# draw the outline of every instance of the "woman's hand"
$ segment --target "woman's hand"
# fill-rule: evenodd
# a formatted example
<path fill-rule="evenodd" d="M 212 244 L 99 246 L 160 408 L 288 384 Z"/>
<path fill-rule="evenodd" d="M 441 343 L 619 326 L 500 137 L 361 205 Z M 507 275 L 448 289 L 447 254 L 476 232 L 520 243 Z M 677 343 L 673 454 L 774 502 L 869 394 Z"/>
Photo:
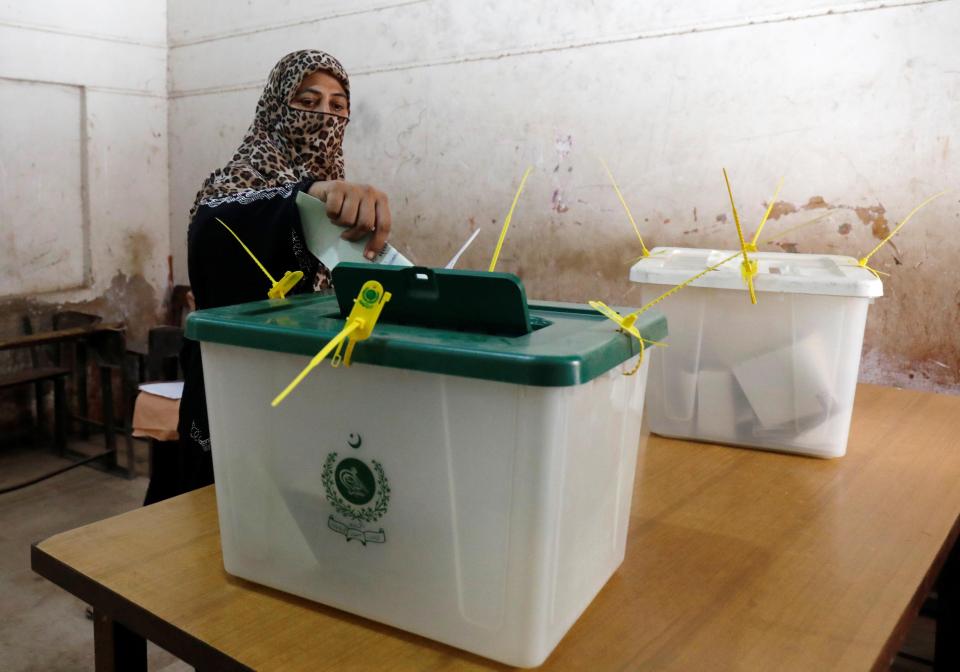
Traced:
<path fill-rule="evenodd" d="M 313 182 L 307 193 L 325 202 L 327 214 L 334 223 L 347 228 L 341 237 L 347 240 L 356 241 L 373 232 L 366 246 L 364 254 L 366 258 L 372 260 L 383 248 L 390 234 L 391 218 L 387 196 L 382 192 L 368 185 L 357 184 L 339 180 Z"/>

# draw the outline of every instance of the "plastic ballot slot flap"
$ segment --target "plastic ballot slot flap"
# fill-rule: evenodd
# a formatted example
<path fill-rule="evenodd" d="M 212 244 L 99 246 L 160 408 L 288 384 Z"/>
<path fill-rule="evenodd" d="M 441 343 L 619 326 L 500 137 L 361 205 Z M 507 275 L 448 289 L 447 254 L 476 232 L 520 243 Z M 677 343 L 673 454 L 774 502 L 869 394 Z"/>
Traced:
<path fill-rule="evenodd" d="M 298 386 L 307 375 L 332 353 L 331 366 L 350 365 L 356 343 L 369 339 L 382 313 L 387 320 L 436 328 L 466 330 L 513 335 L 529 333 L 532 329 L 524 292 L 516 278 L 508 274 L 445 270 L 349 263 L 342 263 L 333 270 L 333 279 L 341 314 L 347 316 L 343 327 L 311 360 L 306 366 L 271 403 L 275 408 Z M 389 302 L 395 298 L 390 309 L 385 311 Z M 348 343 L 342 357 L 344 342 Z"/>

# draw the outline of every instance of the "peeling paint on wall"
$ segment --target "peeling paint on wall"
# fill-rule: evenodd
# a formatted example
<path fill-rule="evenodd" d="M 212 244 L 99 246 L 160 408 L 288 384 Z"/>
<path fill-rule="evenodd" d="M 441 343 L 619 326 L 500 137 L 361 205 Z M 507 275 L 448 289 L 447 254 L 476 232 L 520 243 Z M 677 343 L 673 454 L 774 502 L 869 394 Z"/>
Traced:
<path fill-rule="evenodd" d="M 870 226 L 874 237 L 881 240 L 887 236 L 890 232 L 885 215 L 885 209 L 881 204 L 876 206 L 860 207 L 854 208 L 855 213 L 862 223 Z"/>
<path fill-rule="evenodd" d="M 797 207 L 791 203 L 779 200 L 774 203 L 769 216 L 769 220 L 776 220 L 786 215 L 797 213 Z"/>
<path fill-rule="evenodd" d="M 92 299 L 74 302 L 48 303 L 37 297 L 21 297 L 0 301 L 0 339 L 14 338 L 24 334 L 24 317 L 28 318 L 34 331 L 52 330 L 53 314 L 62 311 L 77 311 L 101 316 L 104 322 L 122 323 L 126 325 L 127 349 L 145 353 L 148 330 L 161 322 L 163 306 L 157 291 L 140 275 L 129 276 L 118 271 L 103 295 Z M 26 426 L 31 411 L 32 388 L 23 387 L 0 394 L 0 430 Z M 17 349 L 0 352 L 0 374 L 31 367 L 32 363 L 29 349 Z M 94 376 L 90 378 L 91 409 L 98 408 L 97 382 Z M 45 363 L 49 347 L 37 348 L 41 366 Z"/>
<path fill-rule="evenodd" d="M 554 189 L 551 199 L 551 206 L 552 210 L 558 213 L 566 213 L 570 208 L 564 203 L 562 191 L 559 189 Z"/>
<path fill-rule="evenodd" d="M 793 214 L 800 211 L 821 210 L 844 210 L 853 212 L 862 224 L 868 225 L 874 238 L 881 240 L 891 233 L 886 216 L 886 208 L 881 204 L 866 206 L 853 206 L 841 204 L 832 204 L 828 202 L 821 196 L 811 196 L 805 204 L 799 207 L 789 202 L 779 201 L 775 204 L 771 212 L 770 219 L 775 220 L 789 214 Z M 846 229 L 840 232 L 845 235 L 850 232 L 849 224 L 842 224 L 841 227 Z"/>

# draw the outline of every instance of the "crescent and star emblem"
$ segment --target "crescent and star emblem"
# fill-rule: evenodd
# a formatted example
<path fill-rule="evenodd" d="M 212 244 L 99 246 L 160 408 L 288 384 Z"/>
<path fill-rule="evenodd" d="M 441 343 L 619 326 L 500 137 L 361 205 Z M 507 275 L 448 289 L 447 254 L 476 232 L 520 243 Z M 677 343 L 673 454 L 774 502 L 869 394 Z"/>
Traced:
<path fill-rule="evenodd" d="M 362 443 L 362 439 L 359 434 L 355 434 L 351 433 L 348 439 L 348 445 L 353 448 L 358 449 Z"/>

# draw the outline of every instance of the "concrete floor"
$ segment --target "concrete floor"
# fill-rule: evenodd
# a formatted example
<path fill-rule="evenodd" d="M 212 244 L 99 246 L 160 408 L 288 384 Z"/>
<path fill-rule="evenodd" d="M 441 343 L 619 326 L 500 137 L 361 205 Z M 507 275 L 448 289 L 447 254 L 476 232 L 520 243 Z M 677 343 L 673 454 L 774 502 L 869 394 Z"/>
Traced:
<path fill-rule="evenodd" d="M 92 623 L 85 615 L 86 605 L 30 570 L 29 551 L 31 544 L 54 534 L 140 507 L 148 482 L 143 475 L 131 480 L 84 466 L 21 490 L 0 496 L 0 657 L 0 672 L 75 672 L 94 669 Z M 0 488 L 23 481 L 68 463 L 42 448 L 0 448 Z M 933 620 L 922 617 L 913 628 L 903 650 L 927 660 L 933 659 Z M 149 670 L 167 672 L 184 672 L 193 669 L 158 647 L 148 644 Z M 926 665 L 898 657 L 891 668 L 892 672 L 916 672 L 932 669 Z M 135 461 L 138 473 L 146 474 L 147 445 L 137 441 Z M 71 449 L 90 454 L 104 449 L 99 442 L 71 442 Z"/>
<path fill-rule="evenodd" d="M 0 654 L 0 669 L 4 672 L 76 672 L 94 669 L 93 624 L 85 615 L 87 605 L 30 570 L 29 551 L 31 544 L 57 533 L 136 508 L 142 504 L 148 480 L 143 476 L 130 480 L 84 466 L 23 489 L 0 496 Z M 54 456 L 42 447 L 0 448 L 0 488 L 24 481 L 70 462 Z M 148 649 L 149 669 L 178 672 L 192 669 L 152 643 Z M 102 443 L 75 443 L 70 448 L 87 453 L 103 451 Z M 138 443 L 137 454 L 138 471 L 146 472 L 146 444 Z"/>

